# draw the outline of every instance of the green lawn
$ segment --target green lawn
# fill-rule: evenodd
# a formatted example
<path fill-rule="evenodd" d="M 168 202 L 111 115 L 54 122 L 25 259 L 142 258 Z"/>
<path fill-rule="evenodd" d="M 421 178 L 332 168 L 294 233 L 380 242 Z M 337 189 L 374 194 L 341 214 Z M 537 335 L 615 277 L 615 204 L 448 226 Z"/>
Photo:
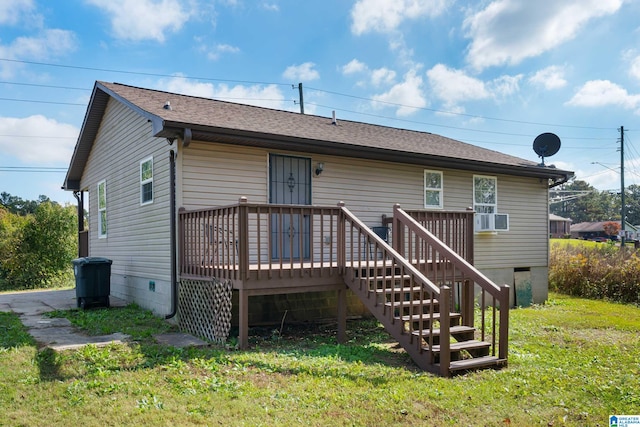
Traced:
<path fill-rule="evenodd" d="M 253 350 L 241 351 L 217 347 L 183 350 L 155 345 L 149 336 L 155 331 L 167 330 L 162 322 L 156 322 L 138 307 L 92 311 L 87 314 L 73 311 L 69 316 L 79 324 L 90 325 L 94 333 L 107 333 L 127 327 L 139 341 L 100 349 L 92 346 L 60 354 L 37 350 L 14 316 L 0 313 L 0 425 L 130 425 L 311 426 L 429 426 L 433 425 L 524 426 L 535 425 L 606 426 L 610 414 L 640 414 L 640 308 L 553 294 L 547 305 L 511 311 L 509 367 L 499 371 L 482 371 L 447 379 L 418 371 L 404 352 L 397 349 L 375 321 L 349 322 L 349 342 L 345 345 L 334 344 L 335 325 L 284 329 L 283 334 L 265 329 L 260 337 L 252 339 Z"/>

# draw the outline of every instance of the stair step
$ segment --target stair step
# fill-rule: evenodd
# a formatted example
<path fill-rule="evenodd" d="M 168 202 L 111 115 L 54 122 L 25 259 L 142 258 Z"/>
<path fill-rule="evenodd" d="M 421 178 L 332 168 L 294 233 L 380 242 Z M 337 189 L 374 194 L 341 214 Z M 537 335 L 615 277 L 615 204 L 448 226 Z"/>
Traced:
<path fill-rule="evenodd" d="M 421 304 L 425 306 L 429 306 L 431 304 L 437 305 L 439 300 L 433 299 L 427 299 L 423 300 L 403 301 L 385 302 L 386 307 L 393 307 L 397 308 L 414 306 L 415 308 Z"/>
<path fill-rule="evenodd" d="M 462 341 L 450 343 L 450 352 L 457 352 L 465 350 L 475 350 L 488 348 L 492 345 L 487 342 L 475 340 L 469 340 L 465 341 Z M 432 348 L 434 353 L 440 352 L 440 345 L 434 345 Z M 428 346 L 423 349 L 428 350 Z"/>
<path fill-rule="evenodd" d="M 420 286 L 413 286 L 413 287 L 391 288 L 378 289 L 374 289 L 370 290 L 370 292 L 374 292 L 378 294 L 382 294 L 403 293 L 418 292 L 422 291 L 422 287 Z"/>
<path fill-rule="evenodd" d="M 384 275 L 380 274 L 382 275 L 372 275 L 369 277 L 364 276 L 359 278 L 364 281 L 375 282 L 392 281 L 407 280 L 411 279 L 412 276 L 408 275 Z"/>
<path fill-rule="evenodd" d="M 476 329 L 473 327 L 458 325 L 450 327 L 450 335 L 455 335 L 459 334 L 475 332 Z M 439 336 L 441 331 L 440 328 L 436 328 L 431 331 L 429 329 L 417 330 L 412 332 L 413 336 L 427 337 L 430 335 Z"/>
<path fill-rule="evenodd" d="M 450 362 L 450 372 L 468 370 L 491 367 L 493 366 L 496 367 L 505 366 L 507 362 L 506 359 L 501 359 L 497 357 L 493 356 L 484 356 L 482 357 L 453 361 Z"/>
<path fill-rule="evenodd" d="M 432 319 L 429 313 L 425 313 L 427 314 L 422 314 L 404 315 L 400 317 L 393 317 L 397 320 L 408 321 L 417 321 L 421 320 L 428 321 Z M 461 314 L 453 312 L 449 314 L 450 319 L 457 319 L 461 317 Z M 442 314 L 439 313 L 433 313 L 433 320 L 439 320 Z"/>

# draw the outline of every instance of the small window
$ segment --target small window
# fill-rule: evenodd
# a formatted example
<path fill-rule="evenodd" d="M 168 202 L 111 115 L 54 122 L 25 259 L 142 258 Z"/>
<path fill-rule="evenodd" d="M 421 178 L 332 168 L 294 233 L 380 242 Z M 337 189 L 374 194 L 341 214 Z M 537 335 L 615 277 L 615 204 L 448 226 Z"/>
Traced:
<path fill-rule="evenodd" d="M 98 200 L 98 234 L 99 238 L 107 238 L 107 210 L 106 187 L 106 181 L 104 180 L 99 182 L 97 186 Z"/>
<path fill-rule="evenodd" d="M 424 173 L 424 204 L 425 208 L 443 208 L 443 179 L 442 172 L 437 171 L 425 170 Z"/>
<path fill-rule="evenodd" d="M 152 203 L 153 201 L 153 158 L 152 157 L 145 159 L 140 162 L 140 183 L 141 187 L 140 192 L 142 205 Z"/>
<path fill-rule="evenodd" d="M 489 176 L 474 176 L 474 181 L 473 194 L 474 202 L 473 206 L 476 213 L 497 213 L 497 178 Z"/>

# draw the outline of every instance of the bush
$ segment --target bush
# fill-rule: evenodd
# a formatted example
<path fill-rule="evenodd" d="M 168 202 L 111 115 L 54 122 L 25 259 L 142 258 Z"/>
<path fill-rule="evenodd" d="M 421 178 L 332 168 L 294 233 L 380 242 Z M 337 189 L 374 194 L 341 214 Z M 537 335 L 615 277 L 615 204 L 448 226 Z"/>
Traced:
<path fill-rule="evenodd" d="M 75 208 L 70 206 L 64 207 L 52 202 L 46 202 L 39 205 L 33 214 L 21 216 L 4 211 L 0 213 L 0 290 L 45 288 L 68 283 L 72 278 L 71 261 L 77 253 L 77 240 L 75 230 L 77 220 Z"/>
<path fill-rule="evenodd" d="M 622 250 L 614 244 L 602 245 L 598 247 L 566 246 L 556 244 L 551 247 L 549 277 L 549 286 L 551 290 L 575 296 L 597 299 L 604 299 L 627 303 L 640 304 L 640 258 L 638 252 L 630 249 Z"/>

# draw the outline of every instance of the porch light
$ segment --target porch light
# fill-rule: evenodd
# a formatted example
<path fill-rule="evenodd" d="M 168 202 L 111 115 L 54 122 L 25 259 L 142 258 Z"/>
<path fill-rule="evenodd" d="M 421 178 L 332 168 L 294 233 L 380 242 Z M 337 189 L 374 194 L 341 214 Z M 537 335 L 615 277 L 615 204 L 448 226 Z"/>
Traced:
<path fill-rule="evenodd" d="M 318 162 L 316 166 L 315 172 L 316 176 L 319 176 L 323 171 L 324 167 L 324 163 L 322 162 Z"/>

